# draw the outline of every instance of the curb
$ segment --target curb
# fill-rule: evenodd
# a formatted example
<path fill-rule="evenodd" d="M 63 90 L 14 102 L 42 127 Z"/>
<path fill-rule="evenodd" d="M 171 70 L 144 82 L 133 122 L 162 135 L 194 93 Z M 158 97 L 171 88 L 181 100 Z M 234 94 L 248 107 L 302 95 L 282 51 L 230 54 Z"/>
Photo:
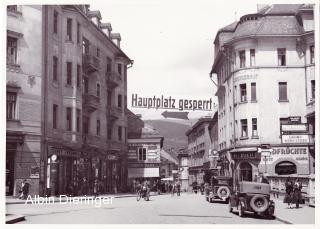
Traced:
<path fill-rule="evenodd" d="M 24 221 L 25 220 L 25 216 L 21 215 L 8 215 L 10 216 L 6 216 L 6 222 L 4 223 L 9 224 L 14 224 L 18 222 Z"/>
<path fill-rule="evenodd" d="M 276 216 L 275 215 L 275 219 L 286 224 L 294 224 L 292 222 L 285 220 Z"/>

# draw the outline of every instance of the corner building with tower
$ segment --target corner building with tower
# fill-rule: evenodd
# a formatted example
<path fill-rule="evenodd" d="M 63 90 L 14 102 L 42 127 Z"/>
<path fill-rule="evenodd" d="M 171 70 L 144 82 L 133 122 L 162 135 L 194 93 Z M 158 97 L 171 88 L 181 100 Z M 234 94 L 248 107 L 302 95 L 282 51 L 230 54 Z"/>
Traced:
<path fill-rule="evenodd" d="M 216 76 L 218 87 L 216 93 L 219 102 L 218 113 L 218 151 L 220 159 L 225 160 L 226 167 L 221 167 L 220 174 L 233 176 L 235 181 L 252 181 L 265 173 L 271 184 L 272 191 L 284 194 L 284 182 L 287 177 L 298 178 L 302 181 L 307 200 L 311 199 L 314 191 L 314 173 L 315 169 L 314 136 L 315 69 L 314 52 L 314 16 L 313 5 L 305 4 L 276 4 L 260 6 L 257 13 L 242 16 L 239 20 L 219 30 L 215 38 L 215 57 L 211 72 L 212 77 Z M 270 147 L 271 154 L 261 153 L 260 149 L 262 145 Z"/>

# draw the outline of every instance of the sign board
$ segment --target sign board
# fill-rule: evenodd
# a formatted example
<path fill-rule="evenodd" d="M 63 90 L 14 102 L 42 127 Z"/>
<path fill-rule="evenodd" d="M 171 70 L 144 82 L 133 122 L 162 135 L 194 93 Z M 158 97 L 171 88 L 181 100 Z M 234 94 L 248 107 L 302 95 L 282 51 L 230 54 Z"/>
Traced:
<path fill-rule="evenodd" d="M 30 178 L 40 178 L 40 166 L 31 166 L 30 169 Z"/>
<path fill-rule="evenodd" d="M 281 131 L 284 132 L 308 132 L 308 128 L 307 124 L 282 124 L 281 127 Z"/>
<path fill-rule="evenodd" d="M 160 167 L 160 164 L 158 163 L 128 163 L 128 167 L 131 168 L 156 168 Z"/>
<path fill-rule="evenodd" d="M 280 136 L 282 137 L 282 143 L 309 143 L 309 135 L 297 135 L 293 134 L 295 135 L 284 135 Z"/>
<path fill-rule="evenodd" d="M 241 160 L 254 159 L 258 159 L 259 157 L 259 155 L 255 152 L 233 152 L 231 155 L 231 159 L 236 160 Z"/>
<path fill-rule="evenodd" d="M 261 162 L 268 164 L 272 164 L 277 161 L 284 161 L 290 159 L 296 161 L 297 164 L 308 164 L 309 162 L 309 158 L 308 147 L 274 147 L 272 152 L 271 153 L 270 157 L 265 158 L 263 157 L 261 158 Z"/>
<path fill-rule="evenodd" d="M 288 122 L 294 124 L 292 123 L 300 124 L 301 122 L 301 116 L 290 116 L 292 117 L 288 117 Z"/>
<path fill-rule="evenodd" d="M 209 152 L 209 158 L 218 158 L 218 154 L 217 150 L 210 149 Z"/>

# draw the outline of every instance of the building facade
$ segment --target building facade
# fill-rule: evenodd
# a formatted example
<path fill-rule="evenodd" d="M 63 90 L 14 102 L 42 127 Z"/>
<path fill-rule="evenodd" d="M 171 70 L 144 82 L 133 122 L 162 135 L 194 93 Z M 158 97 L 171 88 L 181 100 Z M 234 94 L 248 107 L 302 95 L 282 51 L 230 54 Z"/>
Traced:
<path fill-rule="evenodd" d="M 189 179 L 189 185 L 192 185 L 195 181 L 199 184 L 203 183 L 204 181 L 205 170 L 209 169 L 210 165 L 209 155 L 209 151 L 211 151 L 212 145 L 209 128 L 212 120 L 210 117 L 203 117 L 198 120 L 192 127 L 191 129 L 186 132 L 188 139 L 189 168 L 188 167 Z"/>
<path fill-rule="evenodd" d="M 185 191 L 189 190 L 189 169 L 189 157 L 188 150 L 186 149 L 182 149 L 180 150 L 179 150 L 177 155 L 179 163 L 179 169 L 181 184 L 181 190 Z"/>
<path fill-rule="evenodd" d="M 7 7 L 7 53 L 6 100 L 6 195 L 19 195 L 22 181 L 26 179 L 30 185 L 30 194 L 34 194 L 38 193 L 39 186 L 40 166 L 41 109 L 41 97 L 42 93 L 41 89 L 42 81 L 41 63 L 42 51 L 42 19 L 41 21 L 43 7 L 39 6 L 21 6 L 11 5 Z"/>
<path fill-rule="evenodd" d="M 37 171 L 37 183 L 39 187 L 35 192 L 41 195 L 50 195 L 65 194 L 82 195 L 92 193 L 94 181 L 97 180 L 105 193 L 125 191 L 127 178 L 127 117 L 126 113 L 127 99 L 127 68 L 131 66 L 132 62 L 120 48 L 121 35 L 117 33 L 112 33 L 111 23 L 103 23 L 100 12 L 90 10 L 89 5 L 46 5 L 44 6 L 13 6 L 24 9 L 26 13 L 18 13 L 16 18 L 10 18 L 11 11 L 8 6 L 8 27 L 12 20 L 20 19 L 19 26 L 31 34 L 24 37 L 17 52 L 24 60 L 19 58 L 17 62 L 22 62 L 26 67 L 37 69 L 34 73 L 28 68 L 27 83 L 31 87 L 26 94 L 37 94 L 30 97 L 28 101 L 18 106 L 31 106 L 24 113 L 30 117 L 28 128 L 32 127 L 34 132 L 38 131 L 37 144 L 38 149 L 33 149 L 39 153 L 31 170 Z M 24 39 L 29 38 L 31 43 L 27 46 Z M 8 54 L 14 51 L 8 49 L 7 59 L 13 58 Z M 37 9 L 37 12 L 27 12 L 26 9 Z M 12 81 L 11 73 L 8 74 L 7 80 Z M 12 35 L 8 28 L 8 38 Z M 33 108 L 31 102 L 38 105 Z M 23 53 L 24 48 L 30 53 Z M 36 136 L 31 140 L 36 143 Z M 39 31 L 31 29 L 39 27 Z M 21 19 L 24 15 L 29 18 Z M 32 126 L 37 125 L 38 130 Z"/>
<path fill-rule="evenodd" d="M 159 134 L 152 126 L 146 124 L 141 120 L 141 116 L 133 114 L 132 112 L 128 110 L 128 177 L 128 186 L 133 187 L 136 182 L 142 183 L 147 180 L 149 181 L 152 188 L 160 179 L 161 156 L 161 152 L 163 145 L 164 137 Z"/>
<path fill-rule="evenodd" d="M 215 38 L 215 58 L 211 73 L 217 75 L 218 87 L 216 94 L 219 102 L 218 117 L 219 139 L 219 155 L 226 167 L 222 167 L 221 173 L 234 175 L 235 181 L 242 180 L 254 181 L 260 173 L 265 173 L 271 182 L 273 190 L 284 191 L 284 180 L 288 175 L 300 177 L 307 189 L 310 174 L 314 173 L 314 153 L 309 149 L 315 146 L 309 138 L 309 124 L 312 125 L 312 109 L 314 98 L 314 33 L 313 5 L 298 4 L 276 4 L 262 7 L 255 13 L 242 16 L 239 20 L 219 30 Z M 269 145 L 272 150 L 271 154 L 264 157 L 257 150 L 263 144 Z"/>

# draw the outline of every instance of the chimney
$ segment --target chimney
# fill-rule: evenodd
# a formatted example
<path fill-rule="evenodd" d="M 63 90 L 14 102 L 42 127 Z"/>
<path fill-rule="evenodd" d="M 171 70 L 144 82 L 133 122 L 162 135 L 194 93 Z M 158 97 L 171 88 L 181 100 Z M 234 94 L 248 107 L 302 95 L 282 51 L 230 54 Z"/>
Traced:
<path fill-rule="evenodd" d="M 104 32 L 109 38 L 112 30 L 112 28 L 111 23 L 101 23 L 100 26 L 100 30 L 101 28 L 103 32 Z"/>
<path fill-rule="evenodd" d="M 111 33 L 110 38 L 111 36 L 111 39 L 115 42 L 116 39 L 116 44 L 120 49 L 120 44 L 121 38 L 120 33 Z"/>

